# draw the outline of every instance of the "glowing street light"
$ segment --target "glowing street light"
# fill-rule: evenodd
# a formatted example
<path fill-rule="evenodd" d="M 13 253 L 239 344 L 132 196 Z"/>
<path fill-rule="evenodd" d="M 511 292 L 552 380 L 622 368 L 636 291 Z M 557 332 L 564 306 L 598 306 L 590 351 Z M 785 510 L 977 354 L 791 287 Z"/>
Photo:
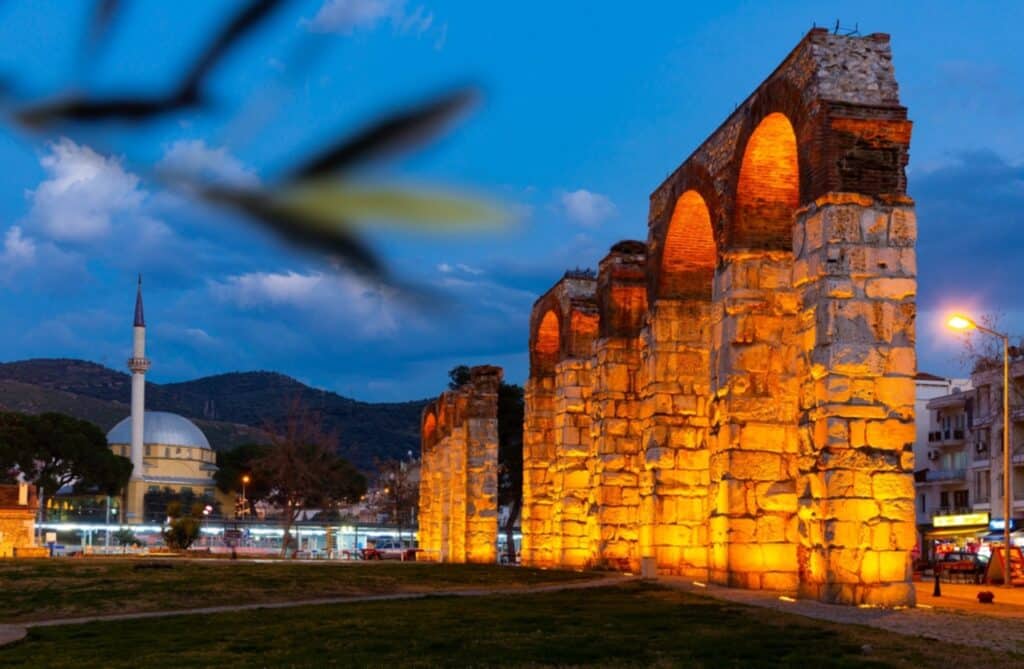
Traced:
<path fill-rule="evenodd" d="M 947 325 L 952 329 L 963 332 L 974 330 L 999 338 L 1003 345 L 1003 444 L 1003 524 L 1005 549 L 1004 572 L 1004 586 L 1013 588 L 1011 573 L 1011 547 L 1012 487 L 1011 428 L 1009 405 L 1009 337 L 1005 333 L 1000 333 L 980 325 L 969 317 L 959 314 L 953 314 L 947 321 Z"/>
<path fill-rule="evenodd" d="M 248 515 L 248 506 L 246 494 L 246 486 L 251 480 L 249 474 L 244 474 L 241 479 L 242 485 L 242 493 L 243 513 L 244 517 Z"/>

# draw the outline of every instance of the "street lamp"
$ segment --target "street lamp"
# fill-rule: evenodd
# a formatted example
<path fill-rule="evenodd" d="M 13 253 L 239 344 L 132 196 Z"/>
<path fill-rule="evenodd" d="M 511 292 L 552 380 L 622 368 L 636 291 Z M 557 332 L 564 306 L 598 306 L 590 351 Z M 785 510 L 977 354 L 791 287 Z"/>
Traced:
<path fill-rule="evenodd" d="M 1003 346 L 1003 386 L 1002 390 L 1003 400 L 1003 502 L 1005 558 L 1004 567 L 1004 586 L 1012 588 L 1011 567 L 1011 547 L 1012 489 L 1012 479 L 1011 434 L 1012 426 L 1010 421 L 1009 400 L 1009 336 L 977 324 L 974 320 L 959 314 L 953 314 L 946 323 L 952 329 L 963 332 L 974 330 L 999 338 Z"/>
<path fill-rule="evenodd" d="M 247 517 L 248 513 L 248 506 L 246 494 L 246 486 L 251 480 L 249 475 L 247 473 L 241 477 L 242 487 L 243 517 Z"/>

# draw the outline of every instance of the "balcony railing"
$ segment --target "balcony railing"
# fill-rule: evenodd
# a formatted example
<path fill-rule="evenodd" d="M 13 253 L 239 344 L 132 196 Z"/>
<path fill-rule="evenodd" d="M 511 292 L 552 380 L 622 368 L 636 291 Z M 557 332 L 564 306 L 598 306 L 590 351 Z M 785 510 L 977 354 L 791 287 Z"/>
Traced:
<path fill-rule="evenodd" d="M 949 507 L 934 507 L 929 510 L 929 515 L 936 516 L 961 515 L 970 514 L 974 512 L 973 508 L 968 506 L 956 507 L 951 506 Z"/>
<path fill-rule="evenodd" d="M 963 429 L 947 430 L 929 432 L 928 437 L 929 443 L 943 443 L 948 444 L 961 443 L 965 437 L 965 433 Z"/>
<path fill-rule="evenodd" d="M 931 482 L 934 481 L 961 481 L 966 479 L 966 469 L 932 469 L 927 472 L 927 481 Z"/>

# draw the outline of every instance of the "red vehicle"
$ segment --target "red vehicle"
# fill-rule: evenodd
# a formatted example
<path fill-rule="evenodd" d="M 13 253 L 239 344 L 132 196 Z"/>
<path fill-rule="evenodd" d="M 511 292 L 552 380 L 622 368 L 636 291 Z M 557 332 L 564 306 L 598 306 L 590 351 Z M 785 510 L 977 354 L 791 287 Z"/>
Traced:
<path fill-rule="evenodd" d="M 374 540 L 369 540 L 366 547 L 361 550 L 361 557 L 365 560 L 389 560 L 414 561 L 418 550 L 407 541 L 400 541 L 394 538 L 381 538 Z"/>

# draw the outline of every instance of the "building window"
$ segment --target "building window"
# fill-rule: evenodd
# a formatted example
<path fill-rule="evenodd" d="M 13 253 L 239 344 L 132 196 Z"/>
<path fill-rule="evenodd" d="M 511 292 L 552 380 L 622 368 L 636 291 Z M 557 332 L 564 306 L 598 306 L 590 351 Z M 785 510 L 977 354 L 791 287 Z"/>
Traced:
<path fill-rule="evenodd" d="M 940 491 L 940 507 L 945 510 L 949 508 L 949 495 L 948 491 Z"/>
<path fill-rule="evenodd" d="M 954 506 L 958 509 L 966 509 L 969 504 L 968 500 L 969 498 L 967 490 L 959 490 L 954 492 Z"/>
<path fill-rule="evenodd" d="M 991 484 L 990 475 L 990 470 L 979 470 L 975 472 L 975 500 L 980 503 L 989 501 L 990 497 Z"/>
<path fill-rule="evenodd" d="M 165 458 L 169 458 L 171 457 L 170 452 L 170 448 L 165 448 L 164 456 Z"/>
<path fill-rule="evenodd" d="M 923 514 L 926 513 L 926 495 L 922 493 L 919 497 L 919 512 Z"/>

